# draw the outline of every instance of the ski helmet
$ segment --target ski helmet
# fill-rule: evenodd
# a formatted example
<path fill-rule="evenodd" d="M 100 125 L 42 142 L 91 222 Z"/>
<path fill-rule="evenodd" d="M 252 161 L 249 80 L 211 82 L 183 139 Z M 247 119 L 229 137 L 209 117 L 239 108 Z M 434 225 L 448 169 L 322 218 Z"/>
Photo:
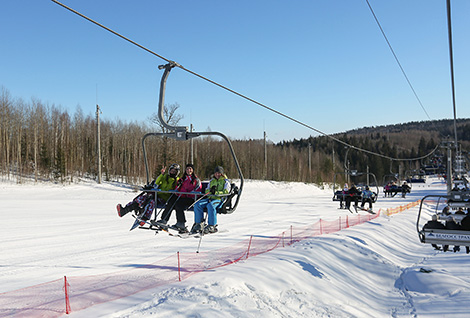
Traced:
<path fill-rule="evenodd" d="M 217 166 L 214 171 L 214 173 L 218 172 L 222 174 L 224 174 L 224 170 L 223 167 L 219 166 Z"/>
<path fill-rule="evenodd" d="M 175 177 L 178 176 L 178 175 L 180 171 L 180 165 L 175 163 L 173 164 L 169 167 L 169 174 L 171 177 Z M 176 173 L 172 173 L 171 170 L 175 169 Z"/>

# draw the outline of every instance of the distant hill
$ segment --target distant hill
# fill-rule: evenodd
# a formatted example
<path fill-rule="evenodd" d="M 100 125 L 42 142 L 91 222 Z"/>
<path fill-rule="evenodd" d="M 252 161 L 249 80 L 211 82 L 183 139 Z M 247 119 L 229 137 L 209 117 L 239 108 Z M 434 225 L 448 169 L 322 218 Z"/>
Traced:
<path fill-rule="evenodd" d="M 435 157 L 442 157 L 446 155 L 446 151 L 437 146 L 444 140 L 454 141 L 454 121 L 450 119 L 414 122 L 381 126 L 364 127 L 332 135 L 336 138 L 352 146 L 385 156 L 400 159 L 421 157 L 437 149 L 433 155 L 425 159 L 397 161 L 391 160 L 352 149 L 348 151 L 348 147 L 325 136 L 313 137 L 276 144 L 280 147 L 294 147 L 301 151 L 310 147 L 314 152 L 318 151 L 326 157 L 334 161 L 334 169 L 338 172 L 344 171 L 345 159 L 350 169 L 361 171 L 368 169 L 380 179 L 387 174 L 417 170 Z M 459 144 L 462 150 L 468 152 L 470 148 L 470 119 L 457 119 L 457 133 Z"/>
<path fill-rule="evenodd" d="M 409 131 L 418 131 L 433 132 L 443 137 L 449 136 L 454 139 L 454 123 L 453 119 L 442 119 L 444 120 L 423 121 L 389 125 L 366 127 L 351 130 L 340 134 L 358 134 L 356 135 L 375 133 L 399 133 Z M 464 141 L 470 141 L 470 119 L 466 118 L 467 119 L 457 119 L 457 127 L 458 139 Z"/>

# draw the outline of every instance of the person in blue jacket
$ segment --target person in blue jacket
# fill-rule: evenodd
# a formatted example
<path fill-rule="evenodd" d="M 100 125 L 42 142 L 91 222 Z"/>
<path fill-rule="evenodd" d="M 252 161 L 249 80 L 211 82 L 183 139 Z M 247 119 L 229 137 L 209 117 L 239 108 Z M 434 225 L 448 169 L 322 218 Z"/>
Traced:
<path fill-rule="evenodd" d="M 194 206 L 194 210 L 195 222 L 191 230 L 191 234 L 197 233 L 202 231 L 206 234 L 211 233 L 215 233 L 218 231 L 217 226 L 217 209 L 222 205 L 224 197 L 219 195 L 228 194 L 230 190 L 230 183 L 227 177 L 224 173 L 223 167 L 217 166 L 206 190 L 206 197 L 198 200 Z M 207 225 L 201 228 L 201 224 L 203 220 L 203 214 L 204 208 L 207 208 Z"/>
<path fill-rule="evenodd" d="M 366 202 L 370 203 L 369 204 L 369 210 L 372 210 L 372 201 L 373 195 L 372 190 L 371 192 L 368 185 L 367 187 L 366 185 L 365 190 L 362 191 L 362 197 L 361 208 L 364 208 Z"/>

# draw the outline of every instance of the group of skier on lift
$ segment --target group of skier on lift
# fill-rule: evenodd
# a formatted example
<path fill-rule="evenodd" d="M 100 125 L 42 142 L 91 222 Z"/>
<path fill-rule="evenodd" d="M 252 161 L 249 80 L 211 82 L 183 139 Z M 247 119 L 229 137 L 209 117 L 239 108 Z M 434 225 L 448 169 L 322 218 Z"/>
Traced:
<path fill-rule="evenodd" d="M 440 230 L 463 231 L 470 231 L 470 219 L 469 208 L 465 209 L 461 207 L 455 212 L 451 212 L 451 209 L 449 205 L 447 205 L 440 214 L 433 215 L 431 220 L 428 221 L 423 227 L 423 229 L 434 230 Z M 442 250 L 445 252 L 449 250 L 449 244 L 442 243 Z M 454 245 L 453 250 L 455 252 L 460 251 L 460 245 Z M 441 246 L 437 244 L 433 243 L 432 246 L 437 250 L 441 250 Z M 470 246 L 466 246 L 466 253 L 469 254 L 470 252 Z"/>
<path fill-rule="evenodd" d="M 422 207 L 421 203 L 417 223 L 418 232 L 422 243 L 430 243 L 437 250 L 442 250 L 445 252 L 450 250 L 449 246 L 453 245 L 453 252 L 460 251 L 460 246 L 464 246 L 468 255 L 470 252 L 470 189 L 468 181 L 463 177 L 457 177 L 453 179 L 454 185 L 447 195 L 430 195 L 426 196 L 422 199 L 422 203 L 428 198 L 432 198 L 437 201 L 436 210 L 431 219 L 425 223 L 420 231 L 419 224 Z M 438 209 L 440 199 L 446 199 L 446 204 L 441 212 Z"/>
<path fill-rule="evenodd" d="M 374 200 L 374 193 L 370 190 L 369 186 L 365 186 L 364 190 L 360 191 L 353 182 L 350 188 L 346 182 L 342 190 L 342 194 L 340 197 L 340 208 L 344 207 L 349 210 L 351 206 L 351 202 L 355 201 L 354 202 L 354 207 L 357 208 L 358 206 L 359 199 L 361 199 L 361 204 L 360 206 L 363 210 L 366 202 L 369 204 L 369 212 L 372 212 L 372 204 Z"/>
<path fill-rule="evenodd" d="M 201 192 L 202 188 L 202 184 L 195 172 L 193 164 L 186 164 L 185 171 L 181 178 L 178 177 L 180 172 L 180 165 L 175 163 L 169 167 L 168 172 L 163 167 L 160 175 L 153 181 L 142 189 L 145 190 L 124 206 L 118 203 L 117 208 L 118 215 L 122 217 L 133 210 L 140 221 L 140 226 L 143 226 L 150 220 L 156 205 L 163 208 L 160 220 L 151 223 L 163 229 L 169 228 L 168 223 L 173 210 L 176 210 L 176 223 L 171 228 L 179 231 L 179 233 L 187 233 L 194 234 L 203 232 L 204 234 L 215 233 L 218 231 L 217 226 L 217 210 L 223 202 L 224 195 L 228 194 L 230 190 L 230 182 L 224 172 L 223 166 L 216 166 L 204 194 Z M 194 205 L 194 224 L 189 232 L 186 226 L 185 211 Z M 204 209 L 207 209 L 207 225 L 204 219 Z"/>
<path fill-rule="evenodd" d="M 354 203 L 354 207 L 357 213 L 357 208 L 364 210 L 373 214 L 372 207 L 377 198 L 377 194 L 371 191 L 368 185 L 359 188 L 353 183 L 350 188 L 347 183 L 345 183 L 343 189 L 339 191 L 335 192 L 335 196 L 334 200 L 340 201 L 340 209 L 344 208 L 350 210 L 352 201 Z M 400 186 L 398 186 L 394 183 L 389 182 L 384 187 L 385 198 L 390 194 L 390 196 L 394 196 L 398 192 L 402 193 L 402 197 L 405 198 L 406 197 L 406 193 L 410 193 L 411 187 L 405 182 Z M 364 208 L 366 203 L 368 203 L 369 208 L 367 209 Z M 395 193 L 392 195 L 389 193 Z M 361 203 L 359 206 L 359 200 Z"/>
<path fill-rule="evenodd" d="M 389 181 L 384 187 L 384 193 L 385 197 L 389 196 L 390 197 L 394 197 L 397 193 L 401 193 L 403 198 L 405 198 L 407 193 L 410 193 L 411 189 L 411 188 L 407 183 L 405 180 L 402 185 L 398 186 L 395 181 Z"/>

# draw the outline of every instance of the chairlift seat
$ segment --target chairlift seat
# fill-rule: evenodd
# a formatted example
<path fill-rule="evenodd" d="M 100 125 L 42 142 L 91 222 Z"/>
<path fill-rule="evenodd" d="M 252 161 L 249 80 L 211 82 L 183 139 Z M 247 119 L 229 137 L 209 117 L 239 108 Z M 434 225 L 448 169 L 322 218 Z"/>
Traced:
<path fill-rule="evenodd" d="M 407 182 L 410 183 L 426 183 L 426 179 L 424 178 L 413 178 L 415 177 L 406 179 Z"/>
<path fill-rule="evenodd" d="M 231 183 L 230 192 L 226 195 L 222 196 L 222 201 L 217 209 L 217 213 L 222 214 L 230 214 L 234 212 L 234 208 L 232 203 L 232 199 L 239 194 L 239 188 L 235 183 Z M 194 195 L 196 199 L 204 195 L 209 184 L 208 180 L 201 183 L 201 192 L 179 192 L 175 190 L 165 191 L 161 191 L 158 189 L 141 189 L 142 191 L 149 192 L 154 192 L 157 197 L 159 192 L 164 193 L 185 194 L 189 194 Z M 154 208 L 160 209 L 164 209 L 167 205 L 164 203 L 158 202 Z M 194 211 L 194 205 L 186 210 L 189 211 Z M 207 212 L 207 208 L 205 207 L 203 212 Z"/>
<path fill-rule="evenodd" d="M 356 194 L 355 193 L 352 197 L 350 193 L 343 193 L 343 191 L 341 190 L 339 190 L 335 192 L 333 199 L 333 201 L 345 201 L 347 197 L 351 197 L 354 199 L 358 198 L 356 199 L 360 200 L 362 197 L 360 193 Z"/>
<path fill-rule="evenodd" d="M 232 200 L 235 196 L 239 194 L 239 190 L 235 183 L 231 183 L 230 186 L 231 184 L 230 190 L 228 194 L 222 197 L 222 201 L 221 203 L 217 208 L 217 213 L 220 214 L 230 214 L 234 212 L 232 201 Z M 207 188 L 209 184 L 209 182 L 202 182 L 202 187 L 201 192 L 204 193 Z M 194 211 L 194 207 L 192 207 L 187 211 Z M 205 206 L 204 208 L 204 212 L 207 212 L 207 208 Z"/>
<path fill-rule="evenodd" d="M 470 192 L 469 190 L 463 191 L 456 191 L 452 190 L 451 192 L 450 190 L 450 196 L 448 200 L 450 202 L 463 202 L 470 201 Z"/>
<path fill-rule="evenodd" d="M 439 229 L 424 229 L 419 232 L 420 239 L 422 243 L 427 243 L 439 245 L 447 245 L 466 246 L 470 246 L 470 231 L 455 230 Z"/>
<path fill-rule="evenodd" d="M 464 214 L 437 214 L 437 219 L 441 221 L 455 221 L 455 222 L 460 224 L 463 219 L 464 218 L 468 215 Z"/>
<path fill-rule="evenodd" d="M 396 196 L 397 193 L 402 193 L 403 191 L 403 190 L 402 186 L 398 186 L 396 187 L 387 189 L 385 190 L 384 188 L 384 193 L 387 194 L 391 194 L 391 198 L 392 197 Z M 409 188 L 406 192 L 406 193 L 410 193 L 411 191 Z"/>
<path fill-rule="evenodd" d="M 458 202 L 452 201 L 448 201 L 448 205 L 452 210 L 456 210 L 460 208 L 470 208 L 470 202 L 467 201 L 467 202 L 462 201 Z"/>
<path fill-rule="evenodd" d="M 437 203 L 436 207 L 438 206 L 441 199 L 447 199 L 447 204 L 451 207 L 451 203 L 460 204 L 464 202 L 449 202 L 453 195 L 428 195 L 422 198 L 418 214 L 416 226 L 419 238 L 422 243 L 426 243 L 438 245 L 470 246 L 470 231 L 467 224 L 464 225 L 467 215 L 458 213 L 437 213 L 434 215 L 438 218 L 433 220 L 446 221 L 446 225 L 442 224 L 440 228 L 428 227 L 426 223 L 421 230 L 419 223 L 423 205 L 426 199 L 431 198 L 437 198 Z M 448 226 L 448 222 L 454 223 L 455 222 L 459 229 L 442 228 Z M 465 228 L 463 230 L 459 227 Z"/>
<path fill-rule="evenodd" d="M 344 201 L 345 198 L 347 194 L 344 194 L 342 190 L 337 190 L 339 191 L 335 191 L 334 195 L 332 200 L 335 201 Z"/>

